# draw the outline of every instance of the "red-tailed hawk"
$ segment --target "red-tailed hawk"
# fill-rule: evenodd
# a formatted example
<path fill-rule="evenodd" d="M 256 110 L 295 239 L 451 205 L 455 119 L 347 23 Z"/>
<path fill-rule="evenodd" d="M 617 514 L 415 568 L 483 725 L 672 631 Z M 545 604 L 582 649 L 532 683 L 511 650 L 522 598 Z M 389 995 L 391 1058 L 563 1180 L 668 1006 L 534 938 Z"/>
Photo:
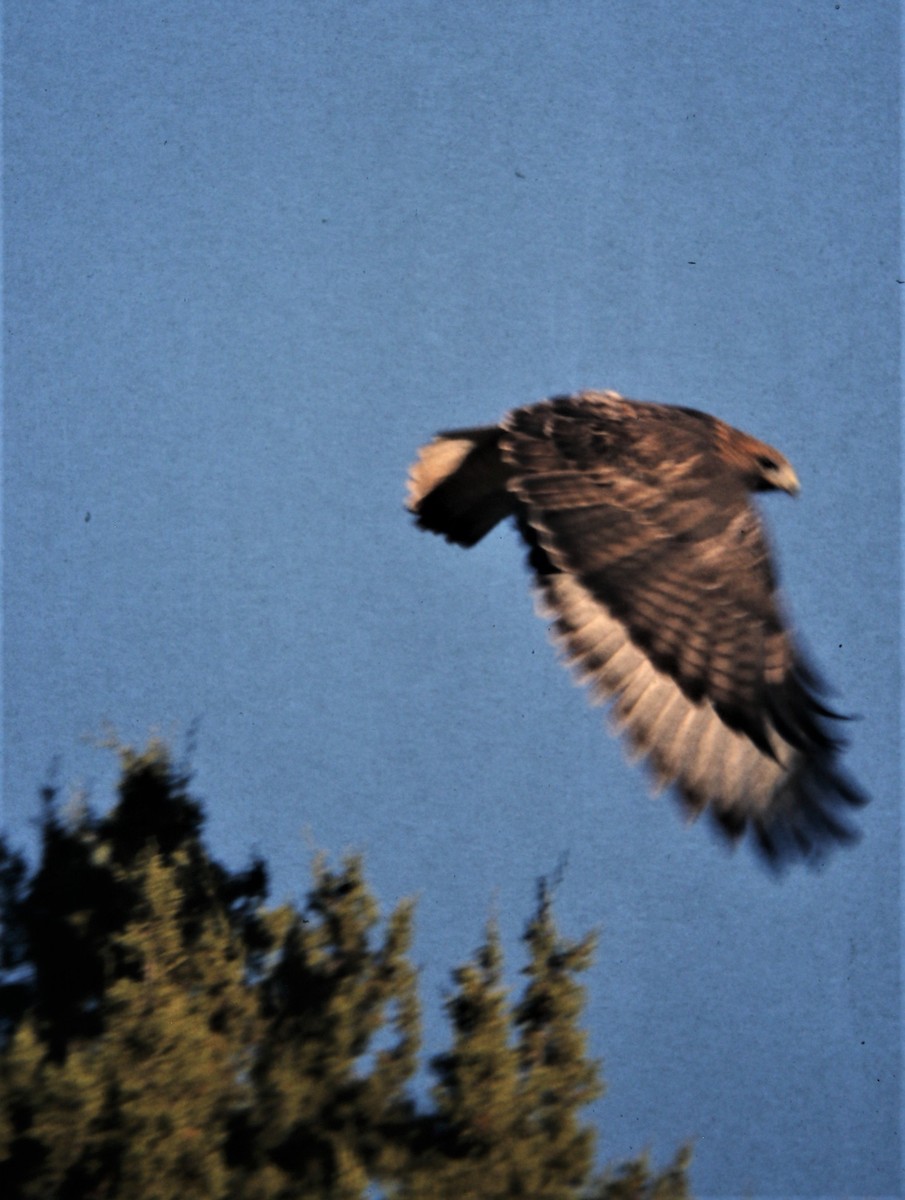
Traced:
<path fill-rule="evenodd" d="M 751 493 L 779 489 L 795 495 L 800 485 L 791 464 L 774 448 L 695 409 L 626 400 L 614 392 L 586 392 L 513 410 L 499 425 L 441 433 L 422 450 L 410 473 L 408 506 L 420 526 L 464 547 L 472 546 L 504 518 L 512 516 L 527 544 L 544 611 L 568 663 L 599 701 L 610 700 L 616 728 L 625 734 L 635 757 L 647 756 L 658 788 L 672 784 L 693 817 L 706 808 L 734 841 L 750 826 L 768 859 L 814 858 L 826 844 L 856 836 L 840 814 L 864 799 L 836 766 L 840 743 L 828 729 L 834 715 L 819 701 L 820 686 L 794 644 L 779 603 L 775 568 Z"/>

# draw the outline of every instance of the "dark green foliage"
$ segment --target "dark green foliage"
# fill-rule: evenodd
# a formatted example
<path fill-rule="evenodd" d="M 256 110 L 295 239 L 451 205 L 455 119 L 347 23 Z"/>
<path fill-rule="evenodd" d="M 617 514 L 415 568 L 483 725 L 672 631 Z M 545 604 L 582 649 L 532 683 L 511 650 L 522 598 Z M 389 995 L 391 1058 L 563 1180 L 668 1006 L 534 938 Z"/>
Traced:
<path fill-rule="evenodd" d="M 383 922 L 354 857 L 334 871 L 317 859 L 306 906 L 268 908 L 265 864 L 231 873 L 211 858 L 202 841 L 202 813 L 162 745 L 153 743 L 141 754 L 120 747 L 122 773 L 116 806 L 102 819 L 84 810 L 65 821 L 47 796 L 41 860 L 34 873 L 0 842 L 0 1195 L 14 1197 L 100 1197 L 352 1200 L 381 1195 L 406 1200 L 519 1196 L 545 1200 L 681 1200 L 688 1195 L 684 1158 L 659 1177 L 641 1159 L 599 1180 L 592 1176 L 594 1136 L 580 1112 L 602 1089 L 597 1066 L 586 1054 L 579 975 L 591 962 L 593 939 L 571 942 L 558 935 L 545 886 L 524 938 L 528 956 L 524 994 L 511 1003 L 504 982 L 499 938 L 492 925 L 474 960 L 457 970 L 448 1004 L 453 1046 L 432 1061 L 436 1080 L 430 1107 L 414 1103 L 411 1085 L 419 1066 L 420 1022 L 415 973 L 409 961 L 413 907 L 403 902 Z"/>
<path fill-rule="evenodd" d="M 672 1165 L 660 1175 L 650 1175 L 646 1155 L 624 1165 L 614 1172 L 610 1171 L 598 1179 L 594 1185 L 585 1193 L 584 1200 L 693 1200 L 687 1179 L 687 1172 L 691 1158 L 690 1146 L 685 1146 L 678 1151 Z"/>
<path fill-rule="evenodd" d="M 589 966 L 594 939 L 573 943 L 561 940 L 553 923 L 547 888 L 541 887 L 537 912 L 523 936 L 531 958 L 525 972 L 529 981 L 521 1002 L 510 1008 L 502 978 L 502 960 L 497 932 L 492 924 L 474 961 L 453 974 L 458 988 L 446 1003 L 454 1033 L 453 1049 L 433 1060 L 438 1079 L 434 1094 L 440 1136 L 422 1171 L 435 1180 L 432 1193 L 438 1196 L 522 1196 L 545 1200 L 577 1196 L 592 1167 L 594 1138 L 591 1129 L 579 1122 L 579 1110 L 603 1092 L 596 1063 L 586 1058 L 586 1036 L 577 1024 L 584 996 L 575 976 Z M 432 1190 L 424 1184 L 421 1195 Z"/>

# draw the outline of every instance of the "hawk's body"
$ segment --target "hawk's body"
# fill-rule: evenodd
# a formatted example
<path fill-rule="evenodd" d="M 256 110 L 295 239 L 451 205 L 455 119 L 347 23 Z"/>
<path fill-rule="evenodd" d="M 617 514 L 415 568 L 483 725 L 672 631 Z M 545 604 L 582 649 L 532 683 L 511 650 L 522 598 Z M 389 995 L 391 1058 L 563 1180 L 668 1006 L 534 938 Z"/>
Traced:
<path fill-rule="evenodd" d="M 751 822 L 767 854 L 812 853 L 826 840 L 852 836 L 833 810 L 862 799 L 835 767 L 837 744 L 826 729 L 831 714 L 817 701 L 817 685 L 793 644 L 780 607 L 767 540 L 750 492 L 775 489 L 798 492 L 797 476 L 779 451 L 707 415 L 688 409 L 629 401 L 611 392 L 588 392 L 515 410 L 498 426 L 443 433 L 423 449 L 411 473 L 409 503 L 421 526 L 466 547 L 511 514 L 525 538 L 546 611 L 568 661 L 599 698 L 612 700 L 615 719 L 637 754 L 648 756 L 659 785 L 674 783 L 692 814 L 708 806 L 725 830 L 737 837 Z"/>

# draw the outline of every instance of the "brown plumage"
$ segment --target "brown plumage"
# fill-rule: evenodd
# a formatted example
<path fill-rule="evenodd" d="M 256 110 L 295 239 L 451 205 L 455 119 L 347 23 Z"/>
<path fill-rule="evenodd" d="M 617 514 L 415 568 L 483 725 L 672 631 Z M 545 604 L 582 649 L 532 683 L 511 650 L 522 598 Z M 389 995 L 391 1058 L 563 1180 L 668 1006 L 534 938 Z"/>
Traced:
<path fill-rule="evenodd" d="M 471 547 L 501 520 L 512 515 L 527 544 L 543 607 L 566 660 L 598 700 L 611 702 L 616 728 L 625 734 L 635 755 L 647 757 L 658 788 L 673 784 L 691 816 L 707 808 L 733 840 L 751 826 L 768 858 L 816 857 L 828 843 L 853 839 L 841 811 L 864 800 L 837 767 L 839 743 L 828 728 L 833 715 L 819 702 L 819 684 L 796 648 L 783 616 L 766 535 L 749 493 L 777 489 L 797 494 L 798 480 L 788 460 L 770 446 L 697 410 L 627 400 L 612 392 L 587 392 L 514 410 L 497 426 L 442 433 L 422 449 L 410 475 L 408 505 L 421 527 Z"/>

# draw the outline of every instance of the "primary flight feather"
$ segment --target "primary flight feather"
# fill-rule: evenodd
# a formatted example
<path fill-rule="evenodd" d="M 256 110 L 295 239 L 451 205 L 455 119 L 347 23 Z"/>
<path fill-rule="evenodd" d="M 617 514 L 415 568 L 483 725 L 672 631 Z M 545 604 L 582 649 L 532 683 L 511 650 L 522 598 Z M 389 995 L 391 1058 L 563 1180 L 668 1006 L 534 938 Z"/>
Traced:
<path fill-rule="evenodd" d="M 840 743 L 829 728 L 834 715 L 819 700 L 819 684 L 794 644 L 779 603 L 775 568 L 751 492 L 774 490 L 797 494 L 799 482 L 789 462 L 772 447 L 698 410 L 627 400 L 614 392 L 583 392 L 516 409 L 495 426 L 444 432 L 423 448 L 410 472 L 408 505 L 420 526 L 468 548 L 511 515 L 527 544 L 545 613 L 567 661 L 598 699 L 610 701 L 617 729 L 625 734 L 635 755 L 647 757 L 658 787 L 673 785 L 692 816 L 706 808 L 733 840 L 752 827 L 759 846 L 772 860 L 816 856 L 830 842 L 851 840 L 854 834 L 841 813 L 864 799 L 837 767 Z"/>

